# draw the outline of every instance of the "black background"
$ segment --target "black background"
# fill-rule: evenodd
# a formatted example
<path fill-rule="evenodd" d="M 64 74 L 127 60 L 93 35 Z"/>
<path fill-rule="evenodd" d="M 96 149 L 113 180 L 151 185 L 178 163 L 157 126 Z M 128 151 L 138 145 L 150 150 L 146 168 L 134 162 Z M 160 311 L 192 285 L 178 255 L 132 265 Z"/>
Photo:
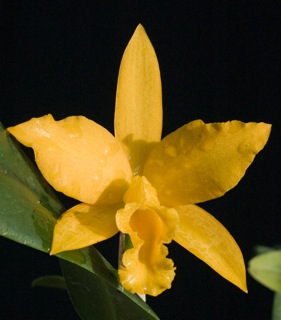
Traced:
<path fill-rule="evenodd" d="M 225 196 L 201 205 L 226 226 L 241 247 L 246 263 L 251 258 L 255 244 L 273 245 L 281 242 L 280 226 L 280 30 L 281 1 L 218 1 L 121 1 L 74 1 L 66 0 L 14 1 L 1 1 L 1 15 L 3 55 L 1 59 L 2 75 L 0 119 L 5 126 L 14 125 L 32 118 L 50 113 L 58 120 L 70 115 L 84 115 L 94 120 L 113 132 L 114 101 L 119 64 L 125 47 L 139 22 L 143 24 L 155 48 L 160 64 L 163 85 L 164 123 L 163 136 L 189 121 L 200 118 L 207 122 L 216 122 L 236 119 L 244 121 L 262 121 L 274 124 L 272 134 L 266 147 L 257 157 L 240 184 Z M 172 288 L 156 298 L 148 298 L 148 302 L 162 320 L 175 319 L 229 319 L 262 320 L 270 319 L 272 293 L 248 277 L 249 295 L 245 294 L 224 280 L 201 262 L 173 242 L 169 247 L 170 255 L 177 267 L 177 275 Z M 37 276 L 60 273 L 57 259 L 0 237 L 0 319 L 78 319 L 64 291 L 29 287 L 31 282 Z M 117 238 L 98 247 L 102 253 L 116 265 Z M 72 204 L 62 197 L 66 206 Z"/>

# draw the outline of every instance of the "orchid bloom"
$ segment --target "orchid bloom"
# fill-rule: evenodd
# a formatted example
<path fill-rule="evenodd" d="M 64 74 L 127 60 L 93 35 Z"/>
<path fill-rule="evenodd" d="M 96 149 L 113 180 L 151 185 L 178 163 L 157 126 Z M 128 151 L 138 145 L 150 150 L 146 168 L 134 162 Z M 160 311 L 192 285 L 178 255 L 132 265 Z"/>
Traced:
<path fill-rule="evenodd" d="M 271 125 L 263 123 L 244 123 L 237 121 L 222 123 L 205 124 L 200 120 L 193 121 L 181 127 L 161 140 L 162 124 L 162 105 L 160 73 L 156 55 L 143 27 L 139 24 L 123 55 L 118 78 L 115 115 L 115 138 L 105 128 L 82 116 L 73 116 L 56 122 L 51 115 L 36 118 L 8 129 L 21 143 L 34 149 L 36 162 L 45 179 L 57 190 L 82 202 L 65 212 L 58 221 L 54 229 L 51 255 L 64 251 L 82 248 L 110 238 L 119 231 L 129 235 L 133 246 L 125 251 L 119 271 L 120 281 L 124 288 L 133 293 L 157 295 L 170 287 L 175 275 L 175 269 L 173 261 L 167 257 L 168 253 L 167 244 L 174 240 L 207 264 L 222 276 L 243 290 L 247 292 L 244 262 L 240 249 L 228 231 L 212 216 L 195 204 L 219 197 L 236 185 L 243 176 L 256 155 L 265 145 L 270 133 Z"/>

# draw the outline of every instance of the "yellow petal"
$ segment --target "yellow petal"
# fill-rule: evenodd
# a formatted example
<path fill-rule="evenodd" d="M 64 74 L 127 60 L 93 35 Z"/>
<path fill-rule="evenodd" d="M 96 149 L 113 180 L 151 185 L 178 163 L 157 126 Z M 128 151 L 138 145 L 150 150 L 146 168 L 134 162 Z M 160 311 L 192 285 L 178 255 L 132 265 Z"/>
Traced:
<path fill-rule="evenodd" d="M 65 212 L 57 222 L 54 229 L 51 254 L 56 254 L 63 251 L 78 249 L 85 247 L 110 238 L 118 232 L 115 221 L 115 216 L 119 206 L 114 205 L 108 206 L 96 206 L 82 203 L 75 206 Z"/>
<path fill-rule="evenodd" d="M 135 176 L 132 181 L 128 189 L 125 193 L 123 199 L 125 203 L 136 203 L 148 206 L 154 207 L 158 207 L 161 205 L 160 204 L 157 197 L 157 193 L 156 191 L 144 176 Z"/>
<path fill-rule="evenodd" d="M 123 256 L 123 265 L 119 269 L 119 273 L 120 281 L 124 288 L 132 293 L 145 294 L 156 296 L 165 290 L 170 288 L 175 275 L 173 264 L 172 260 L 166 258 L 168 251 L 167 247 L 162 243 L 170 243 L 173 237 L 178 219 L 178 213 L 173 209 L 169 209 L 164 207 L 156 208 L 152 208 L 133 203 L 126 205 L 124 209 L 120 209 L 116 216 L 116 222 L 118 227 L 121 232 L 129 234 L 133 245 L 133 248 L 126 251 Z"/>
<path fill-rule="evenodd" d="M 93 204 L 97 202 L 106 204 L 115 203 L 120 201 L 131 177 L 131 169 L 125 153 L 116 139 L 104 128 L 96 123 L 81 116 L 72 116 L 60 121 L 55 121 L 51 115 L 47 115 L 39 118 L 34 118 L 29 121 L 8 129 L 19 141 L 25 145 L 34 149 L 36 162 L 41 172 L 45 178 L 55 189 L 81 201 Z"/>
<path fill-rule="evenodd" d="M 241 252 L 237 244 L 233 238 L 229 233 L 214 217 L 204 210 L 194 205 L 186 205 L 188 206 L 177 207 L 176 209 L 179 214 L 179 223 L 174 240 L 192 253 L 197 257 L 202 260 L 217 272 L 223 277 L 247 293 L 245 267 L 243 257 Z"/>
<path fill-rule="evenodd" d="M 244 123 L 237 121 L 233 121 L 222 123 L 205 124 L 200 120 L 196 120 L 180 128 L 163 139 L 151 152 L 145 164 L 144 174 L 156 189 L 161 204 L 172 207 L 189 204 L 193 204 L 205 201 L 222 196 L 226 192 L 235 186 L 240 180 L 258 152 L 263 148 L 267 141 L 270 133 L 271 125 L 263 123 Z"/>
<path fill-rule="evenodd" d="M 143 27 L 140 24 L 136 29 L 125 51 L 121 62 L 118 79 L 116 98 L 115 121 L 115 135 L 118 140 L 121 141 L 130 158 L 130 162 L 133 170 L 137 174 L 141 174 L 143 167 L 144 160 L 154 143 L 160 141 L 162 129 L 162 102 L 161 83 L 159 67 L 156 55 L 151 43 Z"/>

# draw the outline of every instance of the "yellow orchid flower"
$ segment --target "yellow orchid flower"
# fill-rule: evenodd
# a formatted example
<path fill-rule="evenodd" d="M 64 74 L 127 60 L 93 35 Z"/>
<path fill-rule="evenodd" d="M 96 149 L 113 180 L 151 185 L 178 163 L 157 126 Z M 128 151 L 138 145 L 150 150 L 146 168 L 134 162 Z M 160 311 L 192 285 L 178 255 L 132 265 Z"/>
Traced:
<path fill-rule="evenodd" d="M 34 149 L 36 162 L 46 180 L 57 190 L 82 202 L 64 213 L 55 226 L 51 253 L 55 254 L 67 250 L 77 249 L 91 245 L 109 238 L 120 231 L 130 236 L 133 247 L 125 251 L 119 273 L 121 285 L 132 293 L 157 295 L 170 287 L 175 275 L 175 268 L 172 260 L 167 258 L 168 253 L 167 244 L 174 240 L 206 263 L 222 276 L 246 292 L 245 267 L 240 249 L 228 231 L 211 215 L 195 204 L 219 197 L 236 185 L 243 176 L 256 155 L 265 145 L 270 133 L 271 125 L 263 123 L 244 123 L 237 121 L 222 123 L 205 124 L 200 119 L 185 125 L 161 140 L 162 124 L 162 103 L 160 74 L 156 55 L 143 27 L 139 24 L 123 55 L 118 79 L 115 116 L 115 137 L 100 125 L 82 116 L 73 116 L 56 122 L 51 115 L 36 118 L 8 129 L 21 143 Z"/>

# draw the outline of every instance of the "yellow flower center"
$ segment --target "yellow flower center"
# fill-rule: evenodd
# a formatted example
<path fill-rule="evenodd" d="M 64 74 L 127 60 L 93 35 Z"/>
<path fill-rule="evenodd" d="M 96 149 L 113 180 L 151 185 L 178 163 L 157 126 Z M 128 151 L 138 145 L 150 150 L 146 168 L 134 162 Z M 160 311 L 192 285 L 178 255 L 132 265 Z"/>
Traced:
<path fill-rule="evenodd" d="M 124 196 L 125 203 L 125 207 L 117 211 L 116 223 L 119 230 L 124 233 L 129 234 L 133 245 L 133 248 L 126 251 L 123 257 L 123 265 L 119 270 L 120 281 L 125 288 L 130 291 L 142 294 L 158 295 L 163 291 L 171 287 L 171 283 L 175 276 L 173 264 L 173 260 L 166 258 L 168 250 L 164 244 L 170 243 L 175 233 L 178 221 L 178 212 L 174 209 L 160 206 L 156 191 L 144 176 L 136 176 Z"/>

